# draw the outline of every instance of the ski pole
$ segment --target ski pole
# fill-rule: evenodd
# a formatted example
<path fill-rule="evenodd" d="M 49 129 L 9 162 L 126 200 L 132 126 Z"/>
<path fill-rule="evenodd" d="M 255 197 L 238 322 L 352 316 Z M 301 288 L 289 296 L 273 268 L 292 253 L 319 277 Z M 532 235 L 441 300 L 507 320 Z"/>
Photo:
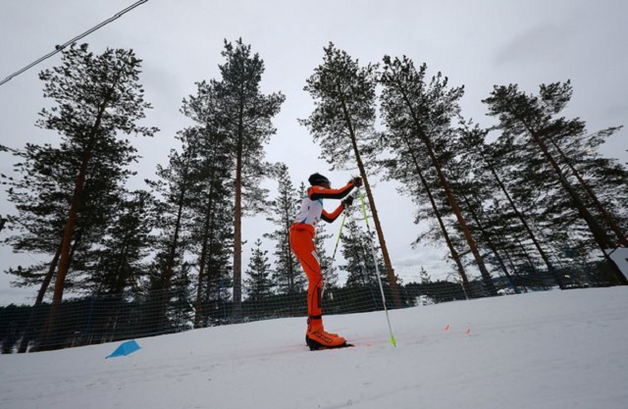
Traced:
<path fill-rule="evenodd" d="M 390 335 L 390 343 L 396 348 L 396 342 L 391 325 L 384 292 L 379 270 L 375 249 L 372 238 L 371 239 L 371 234 L 365 202 L 362 192 L 358 189 L 362 207 L 362 208 L 367 228 L 373 258 L 377 277 L 380 290 L 382 298 L 383 305 L 386 316 L 387 321 Z"/>
<path fill-rule="evenodd" d="M 330 264 L 326 270 L 326 272 L 330 274 L 332 270 L 333 264 L 335 260 L 336 254 L 340 240 L 347 215 L 348 208 L 346 208 L 345 210 L 344 208 L 344 213 L 343 218 L 342 218 L 340 227 L 333 252 L 332 257 Z M 323 283 L 323 287 L 321 293 L 321 299 L 323 297 L 327 282 L 324 278 Z"/>

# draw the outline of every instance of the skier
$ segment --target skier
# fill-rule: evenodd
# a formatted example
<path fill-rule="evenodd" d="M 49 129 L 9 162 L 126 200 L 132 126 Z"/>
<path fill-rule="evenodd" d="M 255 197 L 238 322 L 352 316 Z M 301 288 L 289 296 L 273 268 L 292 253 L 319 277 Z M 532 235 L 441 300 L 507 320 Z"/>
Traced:
<path fill-rule="evenodd" d="M 321 220 L 331 223 L 340 215 L 342 211 L 350 206 L 353 200 L 353 196 L 348 196 L 354 187 L 362 187 L 362 180 L 359 176 L 352 178 L 347 185 L 339 189 L 331 189 L 331 183 L 326 177 L 315 172 L 307 179 L 311 186 L 303 198 L 301 208 L 290 230 L 290 245 L 293 252 L 301 264 L 308 278 L 308 295 L 307 299 L 308 313 L 306 341 L 311 350 L 322 348 L 335 348 L 347 345 L 344 338 L 335 334 L 326 332 L 323 327 L 321 299 L 323 282 L 323 278 L 314 242 L 316 224 Z M 323 207 L 323 199 L 344 199 L 341 203 L 332 213 L 326 212 Z"/>

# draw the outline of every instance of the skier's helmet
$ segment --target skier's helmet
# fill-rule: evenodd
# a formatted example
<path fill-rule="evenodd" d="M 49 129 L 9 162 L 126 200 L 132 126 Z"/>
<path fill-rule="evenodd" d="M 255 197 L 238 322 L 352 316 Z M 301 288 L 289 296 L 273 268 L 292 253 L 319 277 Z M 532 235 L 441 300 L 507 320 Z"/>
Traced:
<path fill-rule="evenodd" d="M 318 173 L 314 173 L 308 178 L 308 182 L 313 186 L 322 184 L 323 183 L 331 184 L 331 182 L 324 176 Z"/>

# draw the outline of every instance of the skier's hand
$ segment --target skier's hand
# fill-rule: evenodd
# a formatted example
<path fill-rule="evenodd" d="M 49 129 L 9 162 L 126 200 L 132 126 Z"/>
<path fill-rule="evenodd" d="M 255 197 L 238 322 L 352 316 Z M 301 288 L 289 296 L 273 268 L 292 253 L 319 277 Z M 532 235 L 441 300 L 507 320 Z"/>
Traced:
<path fill-rule="evenodd" d="M 348 196 L 341 202 L 343 205 L 344 209 L 346 209 L 352 205 L 354 199 L 353 196 Z"/>
<path fill-rule="evenodd" d="M 363 182 L 361 177 L 357 176 L 355 177 L 353 177 L 350 181 L 354 186 L 358 187 L 358 188 L 362 186 Z"/>

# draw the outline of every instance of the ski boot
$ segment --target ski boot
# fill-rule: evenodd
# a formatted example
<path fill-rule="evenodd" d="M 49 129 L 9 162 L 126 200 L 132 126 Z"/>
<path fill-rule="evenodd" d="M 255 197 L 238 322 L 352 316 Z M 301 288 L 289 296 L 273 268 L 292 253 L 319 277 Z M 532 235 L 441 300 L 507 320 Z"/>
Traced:
<path fill-rule="evenodd" d="M 347 346 L 345 338 L 332 333 L 327 333 L 324 329 L 322 323 L 322 318 L 308 318 L 308 328 L 305 339 L 306 339 L 306 343 L 311 350 L 338 348 Z"/>
<path fill-rule="evenodd" d="M 310 318 L 308 318 L 307 321 L 307 327 L 305 337 L 305 342 L 307 346 L 310 346 L 308 335 L 308 331 L 309 333 L 311 329 L 310 320 Z M 339 335 L 335 333 L 329 333 L 323 330 L 325 333 L 332 337 L 339 337 Z"/>

